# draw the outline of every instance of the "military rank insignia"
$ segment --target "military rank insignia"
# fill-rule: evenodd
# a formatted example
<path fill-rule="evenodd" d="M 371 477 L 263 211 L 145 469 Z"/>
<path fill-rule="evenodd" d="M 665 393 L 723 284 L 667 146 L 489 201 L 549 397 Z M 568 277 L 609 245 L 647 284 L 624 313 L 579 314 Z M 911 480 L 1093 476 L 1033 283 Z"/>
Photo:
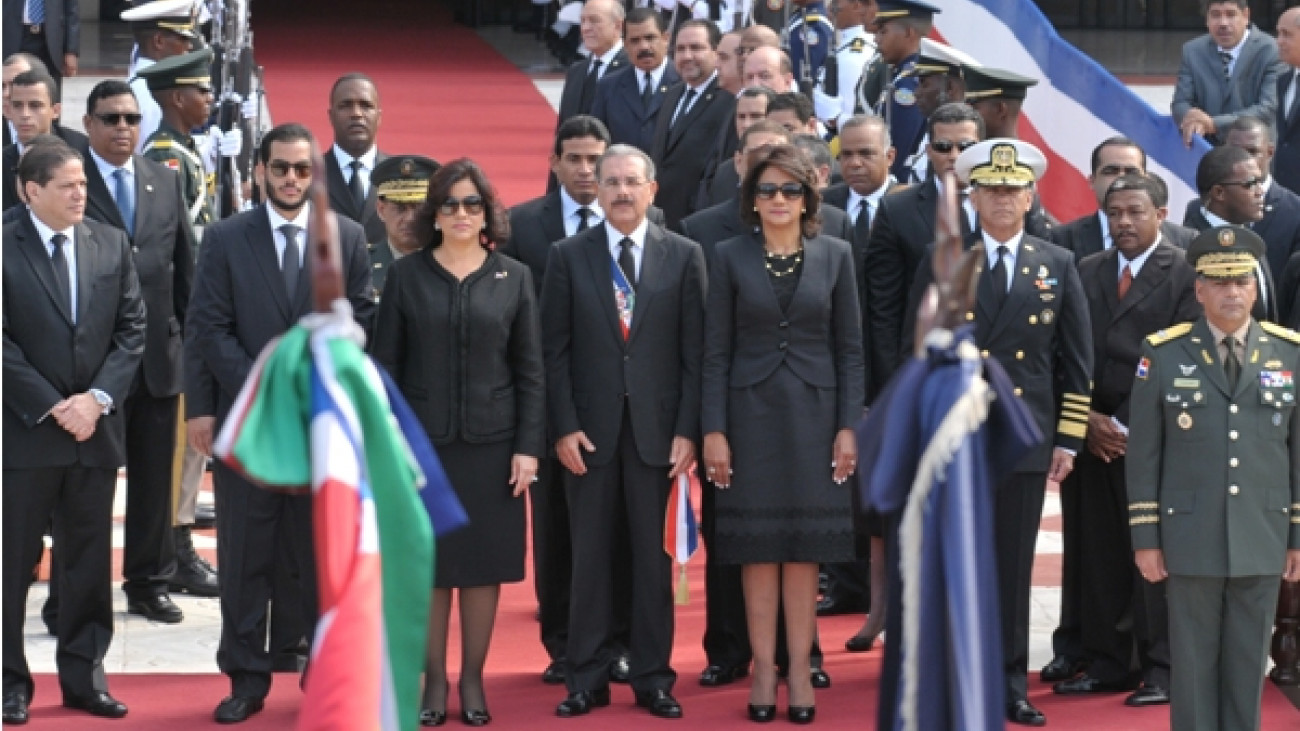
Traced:
<path fill-rule="evenodd" d="M 1136 372 L 1136 377 L 1140 379 L 1147 379 L 1149 372 L 1150 362 L 1148 358 L 1142 357 L 1138 364 Z"/>

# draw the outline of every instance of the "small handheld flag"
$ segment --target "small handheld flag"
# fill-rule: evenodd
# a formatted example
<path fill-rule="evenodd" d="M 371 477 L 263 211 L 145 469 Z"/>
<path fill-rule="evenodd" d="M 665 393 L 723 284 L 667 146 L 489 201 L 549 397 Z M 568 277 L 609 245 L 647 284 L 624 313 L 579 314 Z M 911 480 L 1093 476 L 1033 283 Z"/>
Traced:
<path fill-rule="evenodd" d="M 694 469 L 690 468 L 678 475 L 670 491 L 666 513 L 664 547 L 669 556 L 679 565 L 679 575 L 675 601 L 676 605 L 685 605 L 689 603 L 689 593 L 687 580 L 686 565 L 697 550 L 699 540 L 696 517 L 691 499 L 691 490 L 698 486 L 698 478 Z"/>

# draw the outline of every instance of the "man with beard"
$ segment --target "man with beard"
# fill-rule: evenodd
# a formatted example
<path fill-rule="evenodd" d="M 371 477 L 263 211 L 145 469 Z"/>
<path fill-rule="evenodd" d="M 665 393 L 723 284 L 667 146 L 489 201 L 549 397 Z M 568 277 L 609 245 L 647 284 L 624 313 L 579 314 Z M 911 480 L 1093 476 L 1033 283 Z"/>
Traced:
<path fill-rule="evenodd" d="M 210 456 L 213 434 L 219 429 L 262 348 L 312 310 L 311 283 L 305 258 L 311 209 L 306 190 L 318 172 L 313 163 L 314 142 L 308 129 L 298 124 L 285 124 L 268 131 L 259 150 L 262 190 L 266 191 L 267 203 L 210 226 L 203 239 L 198 270 L 187 317 L 187 413 L 191 426 L 189 438 L 198 451 Z M 299 567 L 302 586 L 293 597 L 301 603 L 300 614 L 309 623 L 316 619 L 316 595 L 310 496 L 275 493 L 253 485 L 219 461 L 213 468 L 217 503 L 218 561 L 225 579 L 221 595 L 222 632 L 217 657 L 220 670 L 231 679 L 231 694 L 217 706 L 214 716 L 218 723 L 238 723 L 261 710 L 271 683 L 272 659 L 266 648 L 266 626 L 279 545 L 286 544 Z M 368 329 L 374 308 L 363 230 L 347 218 L 336 213 L 344 288 L 357 323 Z"/>
<path fill-rule="evenodd" d="M 649 149 L 658 115 L 663 107 L 665 92 L 680 80 L 676 71 L 667 59 L 668 43 L 667 28 L 662 15 L 653 8 L 636 8 L 629 13 L 624 25 L 625 37 L 624 47 L 632 61 L 632 66 L 606 75 L 598 84 L 590 114 L 605 123 L 614 144 L 630 144 L 644 150 Z"/>
<path fill-rule="evenodd" d="M 377 89 L 372 79 L 362 73 L 349 73 L 337 79 L 330 93 L 329 119 L 334 135 L 334 144 L 325 156 L 331 208 L 362 225 L 368 242 L 379 242 L 384 236 L 384 225 L 376 213 L 376 197 L 371 179 L 375 166 L 388 156 L 377 148 L 376 135 L 382 120 L 382 110 Z"/>
<path fill-rule="evenodd" d="M 391 156 L 377 164 L 371 176 L 371 182 L 376 191 L 376 212 L 385 227 L 385 238 L 377 242 L 368 242 L 372 279 L 376 302 L 381 297 L 387 269 L 395 260 L 419 250 L 423 244 L 417 233 L 418 211 L 426 199 L 429 178 L 437 171 L 439 164 L 434 160 L 418 155 Z"/>

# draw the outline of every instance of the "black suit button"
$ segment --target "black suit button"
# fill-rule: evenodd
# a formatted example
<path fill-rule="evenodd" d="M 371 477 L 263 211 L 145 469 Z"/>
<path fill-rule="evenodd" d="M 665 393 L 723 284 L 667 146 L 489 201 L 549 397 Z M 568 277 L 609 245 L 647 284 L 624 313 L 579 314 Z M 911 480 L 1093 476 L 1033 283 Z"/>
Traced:
<path fill-rule="evenodd" d="M 779 323 L 779 327 L 784 329 L 789 327 L 789 325 L 788 321 L 783 321 Z"/>
<path fill-rule="evenodd" d="M 630 357 L 629 355 L 625 355 L 623 359 L 624 359 L 625 363 L 627 361 L 630 361 Z"/>
<path fill-rule="evenodd" d="M 789 344 L 785 341 L 781 341 L 779 344 L 779 349 L 783 350 L 787 349 L 788 345 Z"/>

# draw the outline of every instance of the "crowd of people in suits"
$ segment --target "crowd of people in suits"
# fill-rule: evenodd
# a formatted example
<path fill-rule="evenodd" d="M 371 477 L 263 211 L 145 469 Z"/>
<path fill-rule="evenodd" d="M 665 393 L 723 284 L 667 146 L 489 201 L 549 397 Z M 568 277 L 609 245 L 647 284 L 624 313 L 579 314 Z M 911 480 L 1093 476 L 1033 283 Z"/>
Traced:
<path fill-rule="evenodd" d="M 84 138 L 58 124 L 60 85 L 38 56 L 5 58 L 5 329 L 4 722 L 25 723 L 33 685 L 21 642 L 26 596 L 47 528 L 55 539 L 47 623 L 57 638 L 63 704 L 112 718 L 128 713 L 109 693 L 101 665 L 111 637 L 110 514 L 117 469 L 127 466 L 125 590 L 129 611 L 163 623 L 183 620 L 168 591 L 221 597 L 219 664 L 232 686 L 213 714 L 218 722 L 239 723 L 261 710 L 275 670 L 301 670 L 317 609 L 309 498 L 261 491 L 224 463 L 213 464 L 220 576 L 192 550 L 196 487 L 215 434 L 262 347 L 309 311 L 307 186 L 324 174 L 338 222 L 346 296 L 378 363 L 389 371 L 425 427 L 470 518 L 470 528 L 439 539 L 420 723 L 436 727 L 449 718 L 448 626 L 454 597 L 463 647 L 457 680 L 461 721 L 477 727 L 491 722 L 483 680 L 501 584 L 523 580 L 530 519 L 541 640 L 551 660 L 541 680 L 567 689 L 555 713 L 572 718 L 611 704 L 610 683 L 629 683 L 636 703 L 658 718 L 676 718 L 672 568 L 662 540 L 669 485 L 693 469 L 703 483 L 701 533 L 708 550 L 705 687 L 752 678 L 746 713 L 756 723 L 775 719 L 782 677 L 790 722 L 815 720 L 815 689 L 829 686 L 815 617 L 854 611 L 867 615 L 846 649 L 863 653 L 900 628 L 894 527 L 857 503 L 855 423 L 915 349 L 915 310 L 928 285 L 936 206 L 955 182 L 963 235 L 985 253 L 975 307 L 965 314 L 980 348 L 1004 367 L 1046 439 L 998 489 L 994 511 L 1006 718 L 1030 726 L 1047 720 L 1028 700 L 1030 577 L 1046 487 L 1059 484 L 1065 524 L 1062 613 L 1044 677 L 1062 694 L 1124 692 L 1129 706 L 1170 703 L 1180 729 L 1257 726 L 1263 649 L 1239 638 L 1271 624 L 1279 577 L 1300 578 L 1300 479 L 1272 485 L 1258 545 L 1167 543 L 1151 528 L 1192 509 L 1160 492 L 1135 492 L 1131 440 L 1149 471 L 1184 443 L 1150 438 L 1162 407 L 1170 434 L 1189 437 L 1244 408 L 1288 436 L 1295 391 L 1289 373 L 1300 315 L 1300 198 L 1296 194 L 1300 9 L 1280 17 L 1277 42 L 1243 24 L 1237 0 L 1211 3 L 1207 18 L 1218 76 L 1207 82 L 1199 39 L 1188 44 L 1174 108 L 1185 135 L 1211 139 L 1181 226 L 1168 219 L 1169 192 L 1137 144 L 1124 136 L 1096 141 L 1089 178 L 1098 211 L 1062 225 L 1051 220 L 1035 192 L 1047 160 L 1016 134 L 1020 107 L 1036 80 L 987 66 L 927 37 L 937 7 L 918 0 L 796 2 L 801 50 L 782 43 L 783 21 L 730 24 L 692 18 L 672 26 L 658 9 L 587 0 L 580 15 L 581 57 L 566 72 L 545 195 L 507 208 L 477 164 L 380 151 L 380 89 L 362 72 L 340 76 L 328 94 L 333 143 L 316 169 L 312 133 L 292 122 L 267 130 L 256 153 L 262 204 L 218 221 L 211 207 L 213 161 L 237 153 L 240 140 L 193 134 L 211 115 L 211 52 L 189 49 L 197 35 L 193 0 L 157 0 L 130 16 L 144 58 L 130 82 L 103 81 L 89 95 Z M 1276 342 L 1235 367 L 1271 402 L 1232 408 L 1183 372 L 1155 397 L 1137 399 L 1171 343 L 1241 331 L 1243 344 Z M 1234 662 L 1190 673 L 1219 648 L 1197 637 L 1221 626 L 1237 628 Z M 1186 612 L 1259 576 L 1242 606 L 1215 618 Z M 1250 469 L 1296 475 L 1296 454 L 1262 449 Z M 1198 366 L 1222 374 L 1236 355 L 1230 343 Z M 1221 88 L 1237 82 L 1267 91 L 1258 100 Z M 809 33 L 834 26 L 838 42 L 811 43 Z M 145 94 L 160 116 L 145 135 Z M 174 464 L 191 484 L 173 499 Z M 1144 490 L 1173 479 L 1140 471 Z M 881 703 L 880 722 L 892 728 L 892 705 Z"/>

